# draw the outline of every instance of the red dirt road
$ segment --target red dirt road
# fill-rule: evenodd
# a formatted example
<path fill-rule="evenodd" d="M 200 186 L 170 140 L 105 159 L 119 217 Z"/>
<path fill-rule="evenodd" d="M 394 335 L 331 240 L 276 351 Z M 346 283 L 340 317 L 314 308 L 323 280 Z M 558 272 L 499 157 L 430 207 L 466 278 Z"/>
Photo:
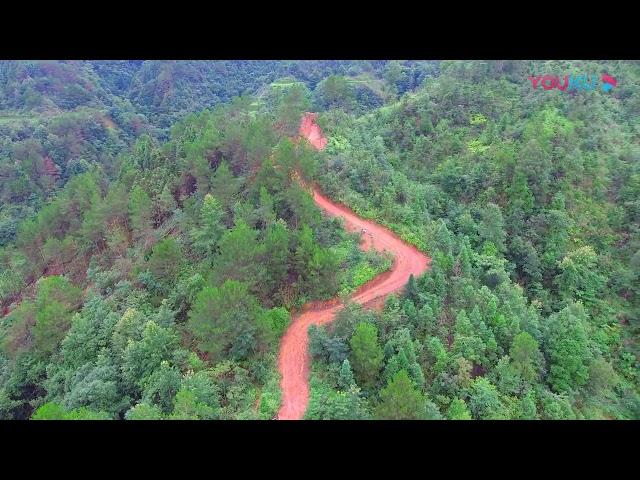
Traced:
<path fill-rule="evenodd" d="M 411 274 L 418 276 L 429 268 L 430 258 L 402 240 L 388 229 L 372 222 L 362 219 L 346 207 L 333 202 L 314 188 L 313 193 L 314 201 L 327 215 L 343 217 L 346 230 L 360 232 L 364 229 L 363 247 L 390 252 L 394 255 L 394 263 L 390 271 L 383 274 L 364 285 L 351 297 L 352 301 L 361 304 L 370 304 L 375 303 L 388 294 L 403 289 Z M 277 418 L 284 420 L 302 419 L 309 401 L 309 386 L 308 382 L 310 361 L 308 353 L 308 328 L 312 325 L 319 325 L 331 322 L 338 311 L 345 307 L 337 299 L 320 305 L 314 304 L 307 305 L 300 314 L 295 317 L 282 339 L 278 361 L 281 378 L 282 403 Z M 315 114 L 306 114 L 301 124 L 300 135 L 308 139 L 318 150 L 323 149 L 327 142 L 315 120 Z"/>

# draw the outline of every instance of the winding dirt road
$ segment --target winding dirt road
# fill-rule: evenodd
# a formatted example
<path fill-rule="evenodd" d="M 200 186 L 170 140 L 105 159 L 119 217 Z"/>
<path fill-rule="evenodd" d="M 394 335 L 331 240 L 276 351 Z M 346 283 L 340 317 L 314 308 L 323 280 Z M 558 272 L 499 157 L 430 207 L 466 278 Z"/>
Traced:
<path fill-rule="evenodd" d="M 388 294 L 402 289 L 411 275 L 418 276 L 429 268 L 431 259 L 412 246 L 406 243 L 388 229 L 372 222 L 362 219 L 346 207 L 333 202 L 314 188 L 313 197 L 316 204 L 328 215 L 342 217 L 347 231 L 364 232 L 361 247 L 366 250 L 373 248 L 378 251 L 388 251 L 394 255 L 394 263 L 391 270 L 382 274 L 361 287 L 350 299 L 354 302 L 367 305 L 379 303 Z M 284 420 L 302 419 L 309 401 L 309 386 L 308 382 L 310 361 L 308 353 L 308 328 L 312 325 L 319 325 L 331 322 L 344 306 L 337 298 L 332 301 L 321 303 L 313 302 L 305 307 L 300 314 L 295 317 L 282 339 L 278 361 L 281 379 L 282 403 L 277 418 Z M 317 150 L 322 150 L 327 142 L 315 120 L 315 114 L 306 114 L 301 122 L 300 135 L 308 140 Z"/>

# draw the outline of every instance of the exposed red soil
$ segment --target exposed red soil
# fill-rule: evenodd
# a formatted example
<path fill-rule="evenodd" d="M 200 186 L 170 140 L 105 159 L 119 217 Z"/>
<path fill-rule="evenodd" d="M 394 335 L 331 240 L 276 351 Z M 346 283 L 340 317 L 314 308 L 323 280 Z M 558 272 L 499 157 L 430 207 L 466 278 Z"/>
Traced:
<path fill-rule="evenodd" d="M 299 131 L 300 135 L 308 140 L 310 144 L 314 146 L 316 149 L 320 150 L 324 149 L 328 141 L 324 136 L 319 126 L 315 121 L 318 114 L 306 112 L 303 117 Z"/>
<path fill-rule="evenodd" d="M 343 217 L 346 230 L 358 232 L 365 230 L 362 247 L 391 252 L 394 257 L 394 262 L 391 270 L 380 275 L 363 286 L 351 296 L 351 301 L 373 308 L 380 309 L 386 296 L 403 288 L 411 275 L 418 276 L 428 269 L 431 259 L 414 247 L 406 243 L 388 229 L 372 222 L 362 219 L 345 206 L 333 202 L 322 194 L 317 188 L 313 188 L 313 197 L 316 204 L 328 215 Z M 308 328 L 312 325 L 322 325 L 330 322 L 335 318 L 335 314 L 344 307 L 338 298 L 327 302 L 314 302 L 305 306 L 300 314 L 296 315 L 281 342 L 278 364 L 281 375 L 282 402 L 277 419 L 302 419 L 309 400 L 309 386 L 308 382 L 310 361 L 308 353 Z M 315 114 L 305 114 L 300 129 L 300 134 L 308 140 L 315 148 L 322 150 L 327 142 L 315 120 Z"/>
<path fill-rule="evenodd" d="M 101 119 L 103 126 L 104 126 L 109 129 L 116 129 L 116 125 L 112 119 L 107 115 L 102 115 Z"/>
<path fill-rule="evenodd" d="M 44 173 L 55 179 L 59 178 L 60 174 L 60 169 L 53 161 L 49 156 L 45 156 L 43 160 L 44 166 Z"/>

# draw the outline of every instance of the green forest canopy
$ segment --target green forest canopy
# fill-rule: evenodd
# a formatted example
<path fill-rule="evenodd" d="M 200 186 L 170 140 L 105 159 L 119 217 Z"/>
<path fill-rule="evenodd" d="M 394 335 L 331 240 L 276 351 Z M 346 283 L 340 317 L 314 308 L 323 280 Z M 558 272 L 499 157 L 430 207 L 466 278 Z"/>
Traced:
<path fill-rule="evenodd" d="M 388 257 L 360 252 L 355 237 L 344 232 L 339 221 L 325 218 L 290 173 L 298 171 L 359 214 L 388 226 L 433 257 L 432 269 L 390 298 L 380 314 L 349 305 L 329 328 L 311 328 L 312 390 L 306 418 L 527 419 L 639 418 L 638 319 L 640 315 L 640 223 L 639 64 L 635 62 L 532 62 L 526 61 L 340 62 L 1 62 L 0 67 L 0 297 L 5 315 L 0 321 L 0 419 L 230 419 L 273 418 L 281 400 L 275 353 L 292 311 L 309 300 L 344 295 L 391 266 Z M 614 90 L 569 93 L 532 89 L 527 75 L 538 73 L 608 72 L 620 82 Z M 291 140 L 303 111 L 314 110 L 330 142 L 322 154 Z"/>

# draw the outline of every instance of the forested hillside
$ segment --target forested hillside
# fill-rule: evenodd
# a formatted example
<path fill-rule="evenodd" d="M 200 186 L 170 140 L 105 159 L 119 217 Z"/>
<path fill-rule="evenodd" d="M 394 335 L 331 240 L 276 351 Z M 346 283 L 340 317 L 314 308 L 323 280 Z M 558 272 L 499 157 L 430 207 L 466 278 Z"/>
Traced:
<path fill-rule="evenodd" d="M 45 202 L 72 176 L 96 168 L 103 169 L 111 179 L 118 168 L 113 166 L 117 157 L 143 134 L 167 141 L 171 125 L 189 113 L 216 106 L 242 94 L 257 94 L 256 102 L 275 101 L 285 87 L 296 85 L 304 88 L 304 93 L 318 110 L 330 105 L 337 99 L 352 98 L 351 107 L 362 110 L 378 106 L 404 92 L 416 88 L 427 75 L 435 75 L 438 70 L 438 62 L 268 61 L 222 61 L 212 62 L 190 61 L 36 61 L 30 62 L 0 61 L 0 201 L 0 247 L 14 238 L 18 222 L 37 213 Z"/>
<path fill-rule="evenodd" d="M 359 235 L 346 233 L 340 221 L 323 216 L 300 179 L 316 182 L 330 198 L 389 228 L 433 258 L 430 272 L 410 280 L 403 293 L 390 296 L 381 312 L 348 306 L 330 326 L 309 329 L 312 362 L 311 396 L 306 419 L 567 419 L 640 418 L 638 347 L 640 304 L 640 64 L 636 62 L 558 62 L 500 61 L 389 62 L 383 61 L 57 62 L 0 62 L 0 419 L 271 419 L 278 412 L 281 393 L 275 359 L 281 337 L 297 310 L 308 301 L 345 297 L 392 265 L 389 256 L 359 250 Z M 618 78 L 615 89 L 571 92 L 533 89 L 528 75 L 605 73 Z M 329 144 L 319 153 L 297 137 L 302 112 L 315 111 Z"/>
<path fill-rule="evenodd" d="M 638 391 L 638 343 L 640 307 L 640 152 L 639 135 L 640 65 L 636 62 L 441 62 L 441 75 L 395 103 L 358 117 L 331 110 L 319 116 L 329 140 L 319 179 L 323 191 L 367 217 L 389 226 L 433 256 L 433 270 L 408 284 L 405 295 L 390 299 L 381 315 L 354 308 L 341 314 L 332 329 L 311 332 L 315 372 L 309 418 L 443 418 L 506 419 L 639 418 L 640 410 Z M 527 75 L 563 72 L 608 72 L 621 80 L 617 91 L 570 92 L 533 90 Z M 362 390 L 358 396 L 345 395 L 354 384 Z"/>

